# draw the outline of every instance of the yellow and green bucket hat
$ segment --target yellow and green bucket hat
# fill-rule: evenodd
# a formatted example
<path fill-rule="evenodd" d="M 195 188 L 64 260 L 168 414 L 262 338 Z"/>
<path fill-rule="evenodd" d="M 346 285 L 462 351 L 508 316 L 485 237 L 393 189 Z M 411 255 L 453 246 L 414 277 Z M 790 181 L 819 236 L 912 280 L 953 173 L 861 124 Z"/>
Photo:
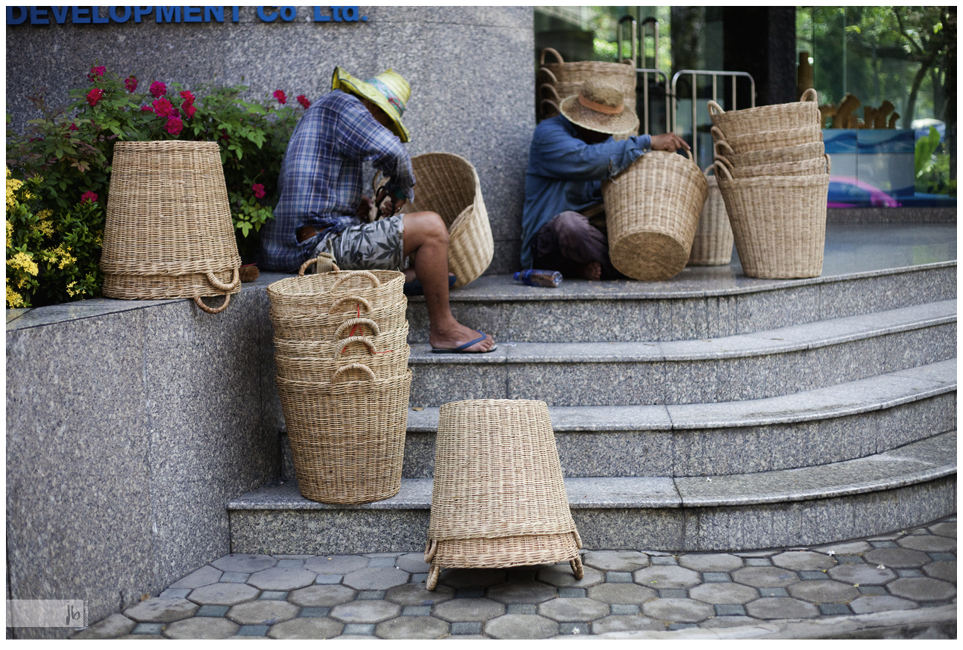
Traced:
<path fill-rule="evenodd" d="M 390 69 L 370 79 L 363 81 L 349 74 L 342 67 L 336 67 L 332 78 L 332 89 L 352 92 L 368 99 L 380 107 L 389 117 L 394 127 L 392 131 L 405 143 L 411 141 L 409 132 L 402 123 L 401 119 L 411 92 L 410 85 L 402 76 Z"/>

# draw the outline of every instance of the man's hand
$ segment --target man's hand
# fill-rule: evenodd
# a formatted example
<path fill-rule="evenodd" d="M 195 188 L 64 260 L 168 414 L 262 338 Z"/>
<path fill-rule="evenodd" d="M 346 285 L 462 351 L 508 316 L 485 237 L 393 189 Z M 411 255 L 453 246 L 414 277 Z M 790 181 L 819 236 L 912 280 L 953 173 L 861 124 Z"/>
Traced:
<path fill-rule="evenodd" d="M 650 136 L 651 140 L 651 150 L 660 150 L 673 152 L 681 149 L 690 150 L 690 147 L 681 137 L 674 133 L 665 133 L 667 134 L 654 135 Z"/>
<path fill-rule="evenodd" d="M 363 195 L 361 201 L 356 210 L 356 216 L 361 222 L 366 223 L 371 221 L 371 210 L 374 204 L 370 198 Z"/>

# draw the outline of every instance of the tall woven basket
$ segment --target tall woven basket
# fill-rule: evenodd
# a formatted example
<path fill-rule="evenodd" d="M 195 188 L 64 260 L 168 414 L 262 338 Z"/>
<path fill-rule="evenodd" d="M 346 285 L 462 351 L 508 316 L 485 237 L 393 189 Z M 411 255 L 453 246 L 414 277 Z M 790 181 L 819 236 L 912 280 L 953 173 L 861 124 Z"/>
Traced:
<path fill-rule="evenodd" d="M 215 314 L 229 306 L 230 294 L 240 292 L 240 262 L 218 144 L 211 142 L 165 141 L 161 142 L 119 142 L 115 145 L 100 266 L 105 275 L 103 294 L 110 298 L 139 299 L 193 298 L 198 307 Z M 225 295 L 224 303 L 216 309 L 205 306 L 200 297 Z"/>
<path fill-rule="evenodd" d="M 691 266 L 714 266 L 727 265 L 731 263 L 734 239 L 724 201 L 715 176 L 708 176 L 709 166 L 704 171 L 707 181 L 707 196 L 694 237 L 687 264 Z"/>
<path fill-rule="evenodd" d="M 671 152 L 651 151 L 634 162 L 615 179 L 603 181 L 602 190 L 605 205 L 610 257 L 613 265 L 622 273 L 637 280 L 651 281 L 668 279 L 680 272 L 686 265 L 708 190 L 707 179 L 692 159 Z"/>
<path fill-rule="evenodd" d="M 426 588 L 433 591 L 442 568 L 496 568 L 569 561 L 577 579 L 582 579 L 583 571 L 578 551 L 581 541 L 570 511 L 547 406 L 544 402 L 524 400 L 469 400 L 444 404 L 440 410 L 436 447 L 431 513 L 425 559 L 431 565 Z"/>
<path fill-rule="evenodd" d="M 757 278 L 807 278 L 821 276 L 824 253 L 827 200 L 829 173 L 807 176 L 770 176 L 740 179 L 733 179 L 723 162 L 716 162 L 715 171 L 732 227 L 736 246 L 745 275 Z"/>

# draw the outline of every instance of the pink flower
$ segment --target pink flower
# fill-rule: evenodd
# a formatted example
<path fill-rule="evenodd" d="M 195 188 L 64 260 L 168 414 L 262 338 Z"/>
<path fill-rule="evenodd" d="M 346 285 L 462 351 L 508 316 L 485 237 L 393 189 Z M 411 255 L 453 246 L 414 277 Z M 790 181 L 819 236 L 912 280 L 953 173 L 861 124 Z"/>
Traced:
<path fill-rule="evenodd" d="M 185 100 L 185 103 L 192 104 L 194 103 L 195 99 L 194 95 L 189 91 L 182 91 L 178 94 Z"/>
<path fill-rule="evenodd" d="M 93 88 L 86 96 L 88 102 L 91 107 L 95 106 L 103 96 L 103 91 L 97 88 Z"/>
<path fill-rule="evenodd" d="M 308 109 L 312 103 L 306 98 L 306 96 L 302 94 L 297 96 L 297 101 L 302 105 L 304 109 Z"/>
<path fill-rule="evenodd" d="M 136 89 L 138 85 L 138 80 L 132 75 L 125 79 L 124 82 L 126 88 L 129 93 L 133 93 Z"/>
<path fill-rule="evenodd" d="M 154 112 L 154 110 L 152 106 L 144 105 L 145 106 L 141 106 L 141 112 Z"/>
<path fill-rule="evenodd" d="M 153 101 L 152 103 L 155 114 L 162 117 L 169 117 L 172 113 L 173 107 L 169 100 L 162 98 Z"/>
<path fill-rule="evenodd" d="M 163 82 L 155 81 L 151 83 L 149 90 L 151 94 L 156 98 L 158 98 L 165 94 L 167 90 L 166 86 Z"/>
<path fill-rule="evenodd" d="M 261 199 L 265 197 L 265 192 L 263 184 L 254 184 L 252 187 L 256 198 Z"/>
<path fill-rule="evenodd" d="M 86 191 L 81 197 L 80 203 L 85 203 L 87 202 L 92 203 L 96 203 L 98 200 L 98 195 L 90 191 Z"/>
<path fill-rule="evenodd" d="M 75 131 L 79 130 L 75 123 L 71 123 L 69 130 L 74 131 Z"/>
<path fill-rule="evenodd" d="M 196 110 L 192 104 L 186 101 L 182 104 L 181 109 L 184 114 L 188 119 L 193 117 L 196 112 Z"/>
<path fill-rule="evenodd" d="M 90 71 L 87 76 L 90 81 L 94 81 L 97 76 L 104 76 L 106 70 L 105 66 L 98 66 L 94 67 L 91 67 Z"/>
<path fill-rule="evenodd" d="M 183 128 L 183 122 L 178 118 L 174 117 L 170 117 L 167 122 L 166 127 L 167 132 L 173 135 L 179 135 Z"/>
<path fill-rule="evenodd" d="M 274 91 L 273 95 L 279 102 L 281 105 L 286 104 L 286 95 L 281 89 Z"/>

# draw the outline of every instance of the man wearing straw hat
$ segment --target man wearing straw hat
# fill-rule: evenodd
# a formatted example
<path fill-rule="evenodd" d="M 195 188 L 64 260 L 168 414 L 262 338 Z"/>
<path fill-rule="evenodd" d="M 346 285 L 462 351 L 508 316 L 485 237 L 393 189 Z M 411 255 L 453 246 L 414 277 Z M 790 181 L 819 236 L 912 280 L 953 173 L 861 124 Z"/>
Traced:
<path fill-rule="evenodd" d="M 564 276 L 597 280 L 621 277 L 610 262 L 606 235 L 588 219 L 601 209 L 601 181 L 616 176 L 638 158 L 653 149 L 671 151 L 690 148 L 677 134 L 628 136 L 625 140 L 613 140 L 612 135 L 627 134 L 638 128 L 639 120 L 634 113 L 626 109 L 621 91 L 602 82 L 591 80 L 584 83 L 579 93 L 562 100 L 560 107 L 561 115 L 544 120 L 536 127 L 531 144 L 525 187 L 526 196 L 522 223 L 523 237 L 521 259 L 523 267 L 560 271 Z"/>
<path fill-rule="evenodd" d="M 405 271 L 411 281 L 415 275 L 422 285 L 430 319 L 429 343 L 436 352 L 490 352 L 496 347 L 491 337 L 457 323 L 449 308 L 448 231 L 440 215 L 432 212 L 394 214 L 413 197 L 414 176 L 410 157 L 403 143 L 410 141 L 410 134 L 400 120 L 410 95 L 410 84 L 391 69 L 363 82 L 337 67 L 333 74 L 332 91 L 311 104 L 293 132 L 284 157 L 278 183 L 280 196 L 273 217 L 262 230 L 261 267 L 270 270 L 294 272 L 307 260 L 327 253 L 343 269 L 405 270 L 405 259 L 416 253 L 414 270 Z M 363 164 L 366 160 L 390 179 L 376 201 L 382 217 L 370 223 L 362 223 L 373 203 L 362 194 Z"/>

